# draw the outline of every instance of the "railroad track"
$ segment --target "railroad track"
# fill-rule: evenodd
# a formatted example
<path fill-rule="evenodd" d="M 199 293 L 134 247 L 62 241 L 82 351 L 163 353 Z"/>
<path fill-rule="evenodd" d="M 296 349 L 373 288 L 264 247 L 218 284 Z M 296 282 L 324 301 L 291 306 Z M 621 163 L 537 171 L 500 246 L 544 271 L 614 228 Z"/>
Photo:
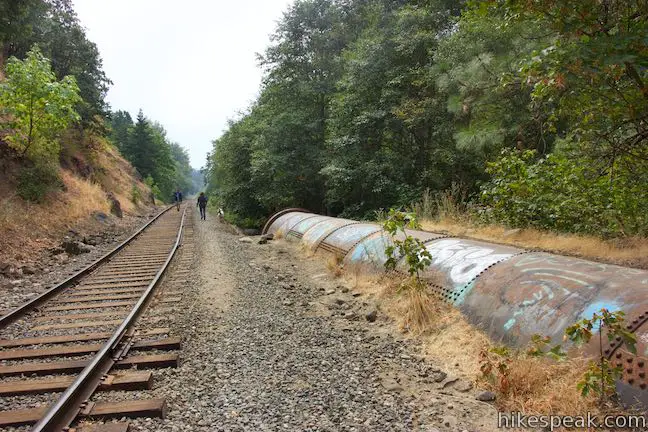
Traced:
<path fill-rule="evenodd" d="M 160 283 L 169 278 L 168 269 L 180 259 L 179 267 L 192 260 L 192 250 L 182 250 L 179 258 L 177 252 L 182 242 L 192 236 L 192 218 L 185 215 L 193 210 L 183 206 L 180 212 L 173 207 L 164 211 L 122 244 L 96 262 L 24 305 L 0 317 L 0 430 L 11 430 L 17 426 L 22 430 L 42 431 L 115 432 L 128 430 L 128 422 L 87 423 L 87 421 L 139 416 L 164 417 L 166 407 L 163 399 L 138 399 L 105 401 L 106 397 L 92 398 L 102 392 L 151 389 L 153 374 L 149 369 L 159 367 L 176 367 L 179 362 L 180 339 L 172 334 L 172 330 L 159 324 L 168 321 L 168 310 L 181 299 L 182 292 L 159 288 L 172 284 Z M 181 284 L 188 271 L 180 269 L 170 277 Z M 151 313 L 159 308 L 163 315 Z"/>

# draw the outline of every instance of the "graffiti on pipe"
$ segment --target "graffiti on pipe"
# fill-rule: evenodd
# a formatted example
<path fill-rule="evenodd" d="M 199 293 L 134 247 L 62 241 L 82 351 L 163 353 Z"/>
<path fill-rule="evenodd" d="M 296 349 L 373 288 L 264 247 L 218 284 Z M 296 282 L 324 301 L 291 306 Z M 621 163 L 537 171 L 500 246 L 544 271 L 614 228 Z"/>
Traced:
<path fill-rule="evenodd" d="M 622 309 L 630 319 L 648 310 L 648 300 L 645 296 L 645 291 L 648 286 L 648 272 L 586 261 L 574 258 L 561 257 L 543 253 L 530 253 L 517 256 L 488 270 L 475 281 L 471 296 L 466 299 L 464 306 L 479 320 L 488 322 L 489 332 L 494 338 L 503 337 L 524 342 L 535 332 L 551 336 L 556 342 L 561 339 L 566 327 L 583 318 L 591 318 L 593 314 L 603 308 L 613 311 Z"/>
<path fill-rule="evenodd" d="M 356 244 L 364 238 L 381 230 L 381 228 L 374 224 L 355 224 L 353 225 L 341 227 L 322 240 L 322 244 L 326 243 L 327 244 L 347 252 L 353 248 Z"/>
<path fill-rule="evenodd" d="M 460 304 L 471 289 L 471 283 L 479 274 L 492 265 L 507 259 L 521 251 L 514 248 L 460 239 L 441 239 L 429 243 L 425 246 L 432 256 L 432 264 L 426 272 L 440 273 L 446 276 L 446 284 L 451 287 L 455 293 L 454 304 Z"/>

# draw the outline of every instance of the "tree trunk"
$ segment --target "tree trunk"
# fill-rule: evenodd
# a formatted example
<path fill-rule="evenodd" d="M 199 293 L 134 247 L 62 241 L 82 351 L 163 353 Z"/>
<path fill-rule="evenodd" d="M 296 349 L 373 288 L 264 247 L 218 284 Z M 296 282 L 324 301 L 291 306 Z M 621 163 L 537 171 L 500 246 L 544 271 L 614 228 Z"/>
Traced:
<path fill-rule="evenodd" d="M 4 80 L 5 78 L 5 73 L 4 75 L 6 61 L 9 54 L 9 44 L 7 43 L 0 42 L 0 80 Z"/>

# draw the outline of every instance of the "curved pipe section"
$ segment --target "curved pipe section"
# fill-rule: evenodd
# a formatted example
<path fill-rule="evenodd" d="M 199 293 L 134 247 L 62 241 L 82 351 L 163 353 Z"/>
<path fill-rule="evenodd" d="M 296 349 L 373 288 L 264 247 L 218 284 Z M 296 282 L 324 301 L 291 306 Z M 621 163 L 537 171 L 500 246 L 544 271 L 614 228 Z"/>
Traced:
<path fill-rule="evenodd" d="M 422 275 L 434 293 L 460 309 L 471 322 L 487 332 L 492 339 L 514 346 L 525 346 L 534 334 L 548 335 L 557 343 L 561 343 L 565 329 L 576 321 L 587 318 L 600 309 L 621 310 L 625 313 L 629 329 L 637 333 L 637 357 L 620 348 L 620 342 L 614 341 L 605 347 L 605 353 L 614 364 L 623 366 L 623 378 L 617 383 L 623 402 L 629 405 L 639 403 L 648 408 L 648 380 L 645 375 L 648 358 L 648 313 L 648 271 L 634 269 L 462 238 L 453 238 L 435 233 L 420 231 L 407 231 L 410 235 L 423 241 L 432 256 L 432 263 Z M 322 251 L 335 254 L 347 265 L 359 265 L 371 271 L 381 271 L 387 258 L 383 250 L 392 242 L 382 231 L 378 224 L 361 222 L 318 215 L 301 210 L 283 212 L 264 228 L 264 233 L 280 234 L 292 241 L 300 241 L 314 252 Z M 401 258 L 398 268 L 405 271 L 405 264 Z M 593 354 L 598 347 L 589 347 Z"/>

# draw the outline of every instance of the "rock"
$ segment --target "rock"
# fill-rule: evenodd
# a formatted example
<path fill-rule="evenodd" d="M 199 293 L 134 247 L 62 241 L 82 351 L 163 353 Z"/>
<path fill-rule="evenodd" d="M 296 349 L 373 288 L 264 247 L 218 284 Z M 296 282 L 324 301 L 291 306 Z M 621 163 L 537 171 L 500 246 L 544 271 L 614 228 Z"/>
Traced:
<path fill-rule="evenodd" d="M 263 239 L 267 241 L 273 240 L 274 238 L 274 234 L 270 233 L 269 234 L 265 234 L 261 236 L 261 239 Z"/>
<path fill-rule="evenodd" d="M 107 193 L 107 198 L 111 205 L 110 212 L 116 216 L 122 219 L 123 215 L 120 202 L 117 199 L 113 193 Z"/>
<path fill-rule="evenodd" d="M 82 241 L 84 243 L 89 245 L 96 246 L 99 244 L 99 239 L 98 241 L 97 237 L 91 236 L 87 237 L 84 237 Z"/>
<path fill-rule="evenodd" d="M 369 322 L 375 322 L 377 318 L 378 311 L 375 308 L 365 315 L 366 320 Z"/>
<path fill-rule="evenodd" d="M 391 378 L 384 378 L 381 384 L 386 389 L 384 390 L 391 391 L 395 391 L 399 392 L 403 391 L 403 386 L 398 383 L 395 379 Z"/>
<path fill-rule="evenodd" d="M 470 391 L 473 387 L 473 384 L 470 382 L 461 380 L 456 383 L 455 384 L 453 388 L 458 391 L 461 392 L 466 392 Z"/>
<path fill-rule="evenodd" d="M 102 212 L 94 212 L 93 215 L 94 219 L 102 223 L 107 223 L 109 218 L 110 217 L 106 214 Z"/>
<path fill-rule="evenodd" d="M 513 229 L 511 229 L 504 232 L 502 236 L 505 238 L 511 237 L 517 235 L 519 232 L 520 234 L 521 229 L 517 228 Z"/>
<path fill-rule="evenodd" d="M 342 305 L 346 303 L 344 299 L 338 298 L 337 299 L 336 297 L 335 302 L 338 305 Z"/>
<path fill-rule="evenodd" d="M 479 393 L 476 397 L 477 400 L 485 402 L 488 402 L 496 400 L 496 394 L 490 391 L 486 391 Z"/>
<path fill-rule="evenodd" d="M 342 293 L 348 293 L 349 291 L 350 290 L 346 287 L 342 287 L 341 290 Z"/>
<path fill-rule="evenodd" d="M 447 376 L 447 373 L 440 371 L 435 374 L 434 379 L 435 382 L 441 382 L 445 380 Z"/>
<path fill-rule="evenodd" d="M 36 273 L 36 269 L 33 267 L 26 265 L 21 268 L 22 269 L 22 273 L 26 275 L 32 275 Z"/>
<path fill-rule="evenodd" d="M 292 306 L 294 303 L 293 302 L 289 300 L 285 300 L 284 302 L 283 300 L 283 305 L 286 306 Z"/>
<path fill-rule="evenodd" d="M 66 253 L 62 253 L 54 256 L 55 260 L 55 261 L 60 264 L 68 261 L 69 257 Z"/>
<path fill-rule="evenodd" d="M 7 277 L 14 277 L 19 274 L 18 270 L 19 270 L 15 265 L 8 263 L 0 263 L 0 274 L 1 274 Z M 22 274 L 22 271 L 19 273 Z"/>
<path fill-rule="evenodd" d="M 255 236 L 260 234 L 260 230 L 259 229 L 251 228 L 244 228 L 246 229 L 242 229 L 243 234 L 247 236 Z"/>
<path fill-rule="evenodd" d="M 329 289 L 331 290 L 326 290 L 325 294 L 328 295 L 336 294 L 334 293 L 337 292 L 333 289 Z"/>
<path fill-rule="evenodd" d="M 84 253 L 88 253 L 92 250 L 91 246 L 85 244 L 78 241 L 64 241 L 61 245 L 61 247 L 67 254 L 72 255 L 78 255 Z"/>
<path fill-rule="evenodd" d="M 50 254 L 53 256 L 61 254 L 65 252 L 65 250 L 60 247 L 55 247 L 57 248 L 53 248 L 49 249 Z"/>
<path fill-rule="evenodd" d="M 258 240 L 258 244 L 267 244 L 268 242 L 268 240 L 263 238 L 261 238 Z"/>
<path fill-rule="evenodd" d="M 239 242 L 246 243 L 251 243 L 254 241 L 249 237 L 243 237 L 239 239 Z"/>
<path fill-rule="evenodd" d="M 455 377 L 449 377 L 442 383 L 441 388 L 444 389 L 447 387 L 454 385 L 458 380 L 459 382 L 459 378 Z"/>
<path fill-rule="evenodd" d="M 451 415 L 447 415 L 442 417 L 442 424 L 447 427 L 454 428 L 452 429 L 456 428 L 457 424 L 457 418 Z"/>

